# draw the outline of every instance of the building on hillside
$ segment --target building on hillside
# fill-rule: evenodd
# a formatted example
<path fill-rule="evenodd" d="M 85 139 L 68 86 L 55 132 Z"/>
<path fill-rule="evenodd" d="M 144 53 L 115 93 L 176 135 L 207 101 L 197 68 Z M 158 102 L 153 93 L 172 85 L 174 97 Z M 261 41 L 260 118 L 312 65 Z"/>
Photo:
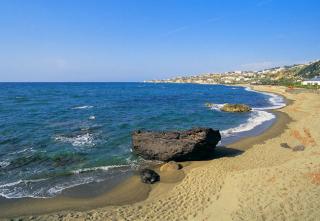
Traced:
<path fill-rule="evenodd" d="M 311 79 L 303 81 L 302 84 L 303 85 L 320 85 L 320 76 L 316 77 L 315 77 Z"/>

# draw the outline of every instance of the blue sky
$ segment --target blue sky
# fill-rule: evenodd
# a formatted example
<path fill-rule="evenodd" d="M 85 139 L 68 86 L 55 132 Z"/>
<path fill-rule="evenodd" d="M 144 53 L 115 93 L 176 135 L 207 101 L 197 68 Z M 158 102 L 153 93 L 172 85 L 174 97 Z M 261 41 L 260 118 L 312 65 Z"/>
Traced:
<path fill-rule="evenodd" d="M 273 66 L 303 62 L 320 58 L 320 1 L 314 0 L 227 0 L 223 1 L 187 0 L 88 0 L 84 1 L 78 0 L 27 0 L 0 0 L 0 81 L 140 81 L 146 79 L 157 79 L 206 72 L 218 72 L 234 70 L 262 69 Z"/>

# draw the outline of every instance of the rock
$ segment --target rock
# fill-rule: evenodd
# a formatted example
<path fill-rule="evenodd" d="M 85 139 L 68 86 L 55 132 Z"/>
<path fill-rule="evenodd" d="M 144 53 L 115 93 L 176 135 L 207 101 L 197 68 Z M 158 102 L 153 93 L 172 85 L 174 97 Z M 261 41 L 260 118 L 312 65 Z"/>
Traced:
<path fill-rule="evenodd" d="M 171 161 L 172 160 L 177 161 L 188 160 L 192 160 L 202 155 L 207 156 L 211 154 L 217 144 L 221 139 L 220 131 L 214 130 L 210 128 L 195 128 L 185 131 L 171 131 L 163 132 L 141 131 L 137 131 L 133 132 L 132 137 L 132 142 L 133 150 L 136 154 L 141 156 L 145 159 L 150 160 Z"/>
<path fill-rule="evenodd" d="M 281 143 L 280 146 L 284 148 L 291 149 L 291 147 L 286 143 Z"/>
<path fill-rule="evenodd" d="M 223 105 L 220 109 L 221 111 L 230 112 L 247 112 L 251 111 L 251 109 L 248 105 L 242 104 L 227 104 Z"/>
<path fill-rule="evenodd" d="M 140 173 L 141 180 L 143 183 L 152 184 L 158 181 L 160 181 L 160 177 L 159 174 L 158 174 L 154 171 L 150 169 L 143 169 Z"/>
<path fill-rule="evenodd" d="M 292 149 L 292 151 L 304 151 L 305 147 L 304 145 L 296 145 L 298 146 L 294 146 Z"/>
<path fill-rule="evenodd" d="M 280 145 L 281 147 L 291 149 L 293 151 L 304 151 L 305 147 L 304 145 L 297 145 L 293 147 L 290 146 L 286 143 L 281 143 Z"/>
<path fill-rule="evenodd" d="M 171 161 L 169 162 L 164 164 L 160 167 L 160 171 L 162 172 L 175 171 L 181 169 L 182 167 L 181 165 L 173 161 Z"/>

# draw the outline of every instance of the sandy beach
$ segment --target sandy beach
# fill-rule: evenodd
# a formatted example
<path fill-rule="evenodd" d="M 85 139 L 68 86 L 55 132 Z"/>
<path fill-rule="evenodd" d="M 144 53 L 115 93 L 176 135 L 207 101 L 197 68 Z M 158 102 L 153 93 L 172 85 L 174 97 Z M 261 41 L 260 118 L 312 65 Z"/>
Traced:
<path fill-rule="evenodd" d="M 280 94 L 289 100 L 289 105 L 273 112 L 278 116 L 277 120 L 269 129 L 259 136 L 249 137 L 225 147 L 217 147 L 215 159 L 204 161 L 184 163 L 182 171 L 160 174 L 163 178 L 161 182 L 152 186 L 143 184 L 134 176 L 110 192 L 103 195 L 87 201 L 65 198 L 51 200 L 33 201 L 29 204 L 16 202 L 6 207 L 2 207 L 0 217 L 4 218 L 20 217 L 24 220 L 225 220 L 319 220 L 320 214 L 320 146 L 320 94 L 310 91 L 290 90 L 284 87 L 266 86 L 251 86 L 253 90 L 270 92 Z"/>

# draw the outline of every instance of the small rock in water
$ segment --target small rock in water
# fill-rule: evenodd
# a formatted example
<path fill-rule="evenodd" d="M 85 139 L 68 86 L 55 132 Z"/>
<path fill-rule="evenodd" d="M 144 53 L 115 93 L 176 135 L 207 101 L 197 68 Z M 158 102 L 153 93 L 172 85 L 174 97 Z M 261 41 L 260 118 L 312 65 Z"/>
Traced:
<path fill-rule="evenodd" d="M 220 108 L 221 111 L 230 112 L 247 112 L 251 111 L 251 109 L 248 105 L 242 104 L 224 104 L 226 105 L 222 105 L 224 106 Z"/>
<path fill-rule="evenodd" d="M 158 181 L 160 181 L 160 177 L 159 174 L 158 174 L 154 171 L 150 169 L 143 169 L 140 173 L 141 180 L 143 183 L 152 184 Z"/>
<path fill-rule="evenodd" d="M 181 165 L 173 161 L 171 161 L 169 162 L 164 164 L 160 167 L 160 171 L 162 172 L 175 171 L 181 169 L 182 167 Z"/>
<path fill-rule="evenodd" d="M 306 148 L 305 147 L 304 145 L 298 145 L 294 147 L 293 146 L 292 151 L 302 151 Z"/>

